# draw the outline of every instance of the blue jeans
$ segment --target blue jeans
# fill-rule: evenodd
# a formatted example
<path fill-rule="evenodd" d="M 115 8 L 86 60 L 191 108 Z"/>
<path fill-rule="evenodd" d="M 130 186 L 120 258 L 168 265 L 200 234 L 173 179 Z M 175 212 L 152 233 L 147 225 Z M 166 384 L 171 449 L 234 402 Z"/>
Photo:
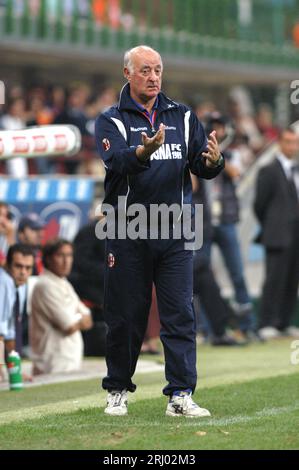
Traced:
<path fill-rule="evenodd" d="M 252 303 L 248 293 L 243 272 L 243 266 L 239 241 L 237 234 L 236 226 L 233 222 L 229 224 L 222 224 L 214 227 L 214 235 L 213 240 L 219 247 L 232 282 L 234 287 L 236 301 L 240 304 Z"/>

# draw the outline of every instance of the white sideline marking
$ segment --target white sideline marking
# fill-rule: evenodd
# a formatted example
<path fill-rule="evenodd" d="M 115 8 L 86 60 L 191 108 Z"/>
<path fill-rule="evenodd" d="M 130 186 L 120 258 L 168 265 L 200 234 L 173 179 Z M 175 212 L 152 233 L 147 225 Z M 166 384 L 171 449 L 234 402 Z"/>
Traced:
<path fill-rule="evenodd" d="M 295 411 L 299 409 L 299 402 L 295 402 L 294 404 L 282 407 L 270 408 L 265 408 L 259 411 L 250 416 L 242 415 L 233 416 L 228 418 L 213 418 L 209 419 L 183 418 L 176 418 L 176 420 L 172 420 L 174 424 L 179 422 L 181 427 L 198 427 L 199 424 L 203 426 L 210 426 L 223 427 L 231 425 L 247 423 L 254 421 L 258 421 L 266 417 L 277 416 Z M 52 406 L 44 405 L 35 409 L 20 410 L 19 412 L 9 412 L 1 414 L 1 424 L 7 424 L 18 421 L 23 423 L 27 426 L 34 428 L 41 425 L 38 423 L 34 424 L 30 424 L 24 421 L 30 419 L 42 419 L 46 416 L 59 412 L 59 407 L 57 407 L 57 403 L 53 403 Z M 63 403 L 66 407 L 62 410 L 60 410 L 60 414 L 66 414 L 80 410 L 88 410 L 99 404 L 99 420 L 95 426 L 119 427 L 119 421 L 114 419 L 110 421 L 101 421 L 102 406 L 98 401 L 97 395 L 91 395 L 77 400 L 79 406 L 74 407 L 74 400 L 70 400 Z M 142 417 L 135 418 L 135 423 L 124 423 L 126 427 L 165 427 L 169 428 L 171 420 L 163 422 L 158 421 L 148 422 L 138 422 Z M 47 425 L 43 424 L 43 428 L 56 428 L 69 426 L 73 427 L 74 423 L 56 423 Z M 93 398 L 93 407 L 88 407 L 84 406 L 89 399 Z M 86 424 L 80 424 L 80 428 L 92 426 L 87 422 Z"/>
<path fill-rule="evenodd" d="M 209 426 L 226 426 L 235 424 L 239 424 L 246 423 L 252 421 L 256 421 L 262 419 L 266 417 L 277 416 L 282 414 L 289 413 L 298 409 L 299 409 L 299 402 L 297 402 L 293 405 L 288 406 L 273 408 L 265 408 L 257 412 L 253 416 L 236 415 L 238 416 L 228 418 L 212 419 L 207 420 L 207 422 L 203 423 Z"/>

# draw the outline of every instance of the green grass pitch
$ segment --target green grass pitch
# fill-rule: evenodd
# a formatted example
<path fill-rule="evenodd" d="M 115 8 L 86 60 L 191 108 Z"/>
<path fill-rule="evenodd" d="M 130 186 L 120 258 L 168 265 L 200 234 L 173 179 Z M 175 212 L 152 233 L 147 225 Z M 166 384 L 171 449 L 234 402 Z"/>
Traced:
<path fill-rule="evenodd" d="M 103 449 L 107 450 L 126 449 L 166 450 L 225 449 L 299 449 L 299 365 L 291 365 L 291 340 L 284 339 L 265 344 L 254 344 L 245 348 L 212 348 L 208 346 L 198 346 L 198 385 L 194 400 L 211 411 L 212 418 L 194 419 L 164 417 L 167 399 L 160 394 L 165 382 L 163 373 L 140 374 L 135 377 L 138 388 L 136 393 L 129 395 L 129 415 L 125 417 L 109 417 L 104 415 L 105 395 L 98 380 L 92 380 L 34 387 L 18 392 L 0 391 L 0 449 Z"/>

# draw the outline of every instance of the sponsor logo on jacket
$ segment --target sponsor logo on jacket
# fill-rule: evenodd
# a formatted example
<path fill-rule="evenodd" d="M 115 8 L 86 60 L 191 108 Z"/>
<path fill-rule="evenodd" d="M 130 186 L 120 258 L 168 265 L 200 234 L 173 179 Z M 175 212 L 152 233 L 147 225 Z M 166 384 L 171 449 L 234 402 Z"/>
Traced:
<path fill-rule="evenodd" d="M 132 132 L 137 132 L 146 131 L 148 130 L 147 127 L 132 127 L 131 125 L 130 130 Z"/>

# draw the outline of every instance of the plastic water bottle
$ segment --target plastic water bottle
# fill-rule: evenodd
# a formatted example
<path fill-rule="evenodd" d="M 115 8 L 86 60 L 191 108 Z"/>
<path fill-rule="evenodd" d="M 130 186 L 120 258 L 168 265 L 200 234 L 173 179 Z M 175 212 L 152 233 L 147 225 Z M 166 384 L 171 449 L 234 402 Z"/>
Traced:
<path fill-rule="evenodd" d="M 15 351 L 13 351 L 9 353 L 7 361 L 7 367 L 9 378 L 10 390 L 20 390 L 23 388 L 23 384 L 21 368 L 21 360 L 20 355 Z"/>

